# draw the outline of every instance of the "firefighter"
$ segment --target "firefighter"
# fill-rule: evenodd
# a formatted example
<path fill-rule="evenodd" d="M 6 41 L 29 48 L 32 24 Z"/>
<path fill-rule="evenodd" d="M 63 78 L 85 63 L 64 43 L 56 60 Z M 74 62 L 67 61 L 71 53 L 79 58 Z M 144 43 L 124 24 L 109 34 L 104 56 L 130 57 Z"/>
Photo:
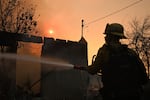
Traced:
<path fill-rule="evenodd" d="M 105 44 L 99 49 L 96 57 L 95 60 L 92 65 L 89 66 L 85 69 L 91 74 L 96 74 L 100 71 L 102 75 L 103 89 L 100 91 L 104 100 L 140 100 L 141 90 L 142 85 L 146 84 L 148 81 L 148 79 L 144 65 L 141 60 L 135 52 L 127 47 L 127 45 L 125 45 L 121 44 L 120 40 L 122 39 L 126 39 L 125 35 L 124 34 L 124 28 L 121 24 L 117 23 L 113 23 L 111 24 L 107 24 L 104 33 L 106 35 L 105 38 Z M 76 66 L 75 65 L 75 69 L 81 68 L 82 67 Z"/>

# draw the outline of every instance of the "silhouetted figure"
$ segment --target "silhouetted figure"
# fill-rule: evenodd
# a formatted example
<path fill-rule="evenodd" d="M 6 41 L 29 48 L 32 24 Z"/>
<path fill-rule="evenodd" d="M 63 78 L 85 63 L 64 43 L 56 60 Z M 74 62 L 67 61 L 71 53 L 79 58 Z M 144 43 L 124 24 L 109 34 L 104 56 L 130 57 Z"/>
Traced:
<path fill-rule="evenodd" d="M 102 77 L 103 87 L 100 92 L 101 92 L 103 99 L 104 100 L 140 100 L 142 91 L 142 85 L 146 84 L 148 81 L 148 79 L 144 65 L 139 57 L 133 50 L 129 49 L 126 45 L 122 45 L 120 42 L 120 39 L 126 38 L 124 35 L 124 29 L 122 25 L 117 23 L 113 23 L 111 24 L 107 24 L 106 27 L 104 34 L 106 35 L 105 37 L 105 41 L 106 43 L 100 48 L 93 64 L 86 69 L 88 72 L 92 74 L 96 74 L 100 71 L 102 73 Z"/>

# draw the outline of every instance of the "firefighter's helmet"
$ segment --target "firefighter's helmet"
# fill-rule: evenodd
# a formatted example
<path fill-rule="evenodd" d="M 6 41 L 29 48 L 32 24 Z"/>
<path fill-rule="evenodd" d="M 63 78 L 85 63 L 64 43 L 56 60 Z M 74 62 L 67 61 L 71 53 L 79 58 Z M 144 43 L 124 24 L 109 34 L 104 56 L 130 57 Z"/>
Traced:
<path fill-rule="evenodd" d="M 124 34 L 124 29 L 122 25 L 118 23 L 114 23 L 110 24 L 107 24 L 105 30 L 104 34 L 107 34 L 105 35 L 110 34 L 117 36 L 119 36 L 121 38 L 126 38 Z"/>

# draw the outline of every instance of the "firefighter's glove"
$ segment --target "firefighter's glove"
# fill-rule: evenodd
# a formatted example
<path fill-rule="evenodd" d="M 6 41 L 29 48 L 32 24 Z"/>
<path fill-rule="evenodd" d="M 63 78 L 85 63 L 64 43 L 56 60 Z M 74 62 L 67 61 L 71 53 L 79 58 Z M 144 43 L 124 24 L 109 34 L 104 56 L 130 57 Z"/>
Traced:
<path fill-rule="evenodd" d="M 85 67 L 78 65 L 74 65 L 74 69 L 82 70 L 86 70 L 86 67 Z"/>

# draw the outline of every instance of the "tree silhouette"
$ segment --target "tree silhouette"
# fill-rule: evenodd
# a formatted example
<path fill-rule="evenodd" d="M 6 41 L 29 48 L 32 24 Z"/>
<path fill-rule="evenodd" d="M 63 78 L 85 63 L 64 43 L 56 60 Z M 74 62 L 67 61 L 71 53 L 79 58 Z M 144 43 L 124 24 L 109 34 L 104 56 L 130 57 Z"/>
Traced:
<path fill-rule="evenodd" d="M 36 29 L 37 23 L 36 19 L 35 21 L 34 18 L 35 20 L 34 14 L 35 16 L 35 6 L 32 6 L 34 5 L 28 3 L 24 0 L 0 0 L 0 29 L 1 31 L 5 31 L 15 33 L 23 33 L 28 34 L 36 32 L 35 27 Z"/>
<path fill-rule="evenodd" d="M 36 33 L 36 29 L 37 23 L 35 16 L 35 7 L 37 7 L 33 5 L 28 2 L 25 1 L 27 0 L 0 0 L 0 31 L 4 31 L 14 33 L 28 34 L 32 34 Z M 9 61 L 8 59 L 0 58 L 0 99 L 5 100 L 14 100 L 14 94 L 15 96 L 14 90 L 14 83 L 15 79 L 11 78 L 14 76 L 12 74 L 16 75 L 13 72 L 14 69 L 10 69 L 12 68 L 15 68 L 16 61 L 12 60 Z M 6 52 L 11 52 L 13 51 L 9 49 L 11 48 L 17 48 L 13 46 L 8 46 L 0 45 L 0 51 L 1 53 Z M 13 89 L 11 89 L 12 87 Z"/>
<path fill-rule="evenodd" d="M 131 28 L 131 34 L 132 38 L 130 42 L 129 46 L 133 48 L 141 58 L 147 68 L 148 75 L 149 75 L 150 59 L 150 16 L 146 16 L 143 20 L 139 20 L 136 18 L 132 20 L 130 24 Z"/>

